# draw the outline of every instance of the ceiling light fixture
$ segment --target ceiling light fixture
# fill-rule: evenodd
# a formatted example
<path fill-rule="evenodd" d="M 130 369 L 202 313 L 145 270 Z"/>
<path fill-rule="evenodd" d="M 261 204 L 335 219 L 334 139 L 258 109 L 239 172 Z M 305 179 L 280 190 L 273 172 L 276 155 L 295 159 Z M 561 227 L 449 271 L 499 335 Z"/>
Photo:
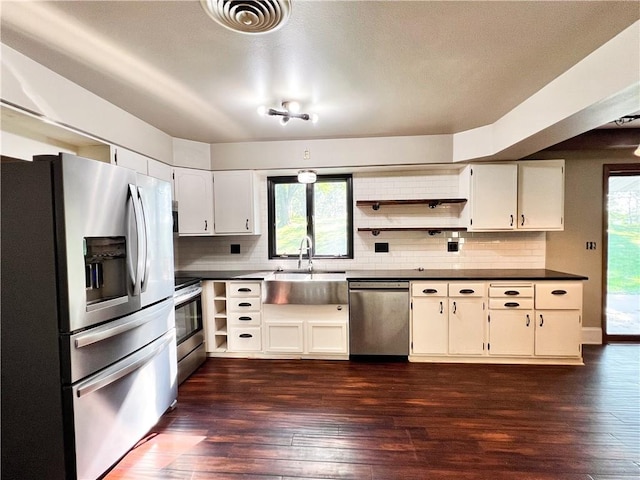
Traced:
<path fill-rule="evenodd" d="M 201 0 L 201 4 L 207 14 L 216 22 L 226 28 L 236 32 L 248 34 L 260 34 L 277 30 L 287 22 L 291 14 L 291 0 Z"/>
<path fill-rule="evenodd" d="M 300 113 L 300 103 L 293 101 L 282 101 L 282 110 L 278 110 L 261 106 L 258 109 L 258 115 L 280 116 L 280 122 L 283 126 L 287 124 L 291 118 L 297 118 L 306 121 L 311 120 L 312 123 L 317 123 L 319 118 L 317 114 Z"/>
<path fill-rule="evenodd" d="M 307 184 L 314 183 L 316 182 L 317 176 L 316 171 L 312 170 L 302 170 L 298 171 L 297 179 L 299 183 Z"/>
<path fill-rule="evenodd" d="M 627 116 L 623 116 L 618 119 L 614 120 L 614 122 L 617 126 L 621 126 L 624 124 L 632 122 L 636 120 L 640 119 L 640 115 L 625 115 Z"/>

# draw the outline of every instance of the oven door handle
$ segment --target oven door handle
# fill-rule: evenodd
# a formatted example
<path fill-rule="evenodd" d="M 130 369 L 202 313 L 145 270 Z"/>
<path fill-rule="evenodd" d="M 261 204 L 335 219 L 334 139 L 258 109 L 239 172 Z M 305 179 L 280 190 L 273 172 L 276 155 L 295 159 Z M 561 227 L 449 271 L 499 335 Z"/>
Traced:
<path fill-rule="evenodd" d="M 175 296 L 175 306 L 177 307 L 186 302 L 197 297 L 202 294 L 202 287 L 198 287 L 185 293 L 180 295 Z"/>
<path fill-rule="evenodd" d="M 143 357 L 104 377 L 92 381 L 85 385 L 79 387 L 77 391 L 77 396 L 78 398 L 103 388 L 128 375 L 140 369 L 155 357 L 169 342 L 173 341 L 172 337 L 168 335 L 160 344 L 156 346 L 148 353 Z"/>
<path fill-rule="evenodd" d="M 111 338 L 139 327 L 154 320 L 157 316 L 154 311 L 154 314 L 145 315 L 133 321 L 110 328 L 94 333 L 88 333 L 75 339 L 75 348 L 82 348 L 95 343 Z"/>

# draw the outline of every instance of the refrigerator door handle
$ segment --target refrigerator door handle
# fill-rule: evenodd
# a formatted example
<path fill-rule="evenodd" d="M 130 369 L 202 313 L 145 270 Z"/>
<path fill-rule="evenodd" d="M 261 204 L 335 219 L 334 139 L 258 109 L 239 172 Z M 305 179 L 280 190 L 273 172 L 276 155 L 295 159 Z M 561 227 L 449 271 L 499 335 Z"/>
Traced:
<path fill-rule="evenodd" d="M 144 292 L 146 291 L 149 274 L 150 265 L 149 248 L 149 240 L 151 235 L 150 231 L 149 222 L 147 218 L 147 209 L 145 206 L 145 195 L 142 187 L 138 187 L 138 194 L 142 213 L 141 217 L 143 226 L 144 236 L 144 256 L 142 264 L 144 270 L 143 271 L 141 281 L 141 291 Z"/>
<path fill-rule="evenodd" d="M 77 391 L 77 397 L 80 398 L 91 393 L 99 390 L 132 373 L 141 368 L 154 358 L 165 346 L 173 340 L 173 336 L 168 336 L 156 346 L 151 351 L 141 358 L 137 360 L 106 376 L 98 378 L 89 382 L 85 385 L 80 386 Z"/>
<path fill-rule="evenodd" d="M 87 334 L 75 339 L 75 348 L 82 348 L 87 346 L 116 336 L 136 328 L 152 321 L 156 318 L 154 315 L 145 315 L 138 319 L 125 324 L 120 325 L 99 332 Z"/>
<path fill-rule="evenodd" d="M 136 229 L 137 244 L 135 276 L 133 276 L 134 281 L 133 286 L 133 296 L 139 296 L 141 292 L 141 277 L 143 265 L 143 258 L 144 260 L 143 252 L 145 248 L 145 240 L 143 237 L 143 226 L 141 229 L 141 225 L 143 222 L 142 215 L 143 215 L 137 191 L 135 185 L 129 184 L 129 194 L 131 198 L 133 207 Z"/>

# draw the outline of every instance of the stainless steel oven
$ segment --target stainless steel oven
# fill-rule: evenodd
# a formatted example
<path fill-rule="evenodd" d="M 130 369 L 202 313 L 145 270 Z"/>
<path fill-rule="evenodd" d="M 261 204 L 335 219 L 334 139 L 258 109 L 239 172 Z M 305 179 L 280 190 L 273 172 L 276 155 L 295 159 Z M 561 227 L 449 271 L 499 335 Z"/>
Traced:
<path fill-rule="evenodd" d="M 179 384 L 188 378 L 206 359 L 204 340 L 202 305 L 202 288 L 200 279 L 186 278 L 176 278 L 174 299 L 175 307 L 175 316 L 177 347 L 178 373 L 178 380 Z"/>

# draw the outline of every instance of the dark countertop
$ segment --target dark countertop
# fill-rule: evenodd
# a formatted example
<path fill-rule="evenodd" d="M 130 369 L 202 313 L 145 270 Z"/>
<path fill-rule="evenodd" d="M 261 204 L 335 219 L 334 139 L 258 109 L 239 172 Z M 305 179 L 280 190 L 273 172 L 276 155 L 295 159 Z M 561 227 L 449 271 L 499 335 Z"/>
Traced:
<path fill-rule="evenodd" d="M 407 269 L 399 270 L 346 270 L 346 279 L 350 281 L 358 281 L 377 280 L 384 281 L 411 280 L 444 280 L 449 281 L 472 280 L 524 280 L 528 281 L 543 280 L 587 280 L 589 277 L 544 269 L 426 269 L 421 271 L 416 269 L 412 270 Z M 224 271 L 206 270 L 198 271 L 176 271 L 176 277 L 200 278 L 204 280 L 253 280 L 260 281 L 265 279 L 273 271 L 230 270 Z"/>

